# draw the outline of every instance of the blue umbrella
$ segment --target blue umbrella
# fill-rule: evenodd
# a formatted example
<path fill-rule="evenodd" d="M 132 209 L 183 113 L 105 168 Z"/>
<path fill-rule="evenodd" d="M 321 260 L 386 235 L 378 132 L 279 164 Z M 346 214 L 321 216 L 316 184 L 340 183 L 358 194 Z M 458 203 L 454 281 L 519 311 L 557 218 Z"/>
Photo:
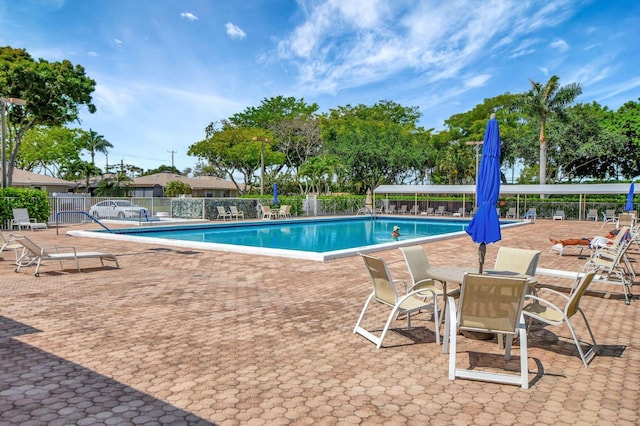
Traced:
<path fill-rule="evenodd" d="M 487 124 L 483 143 L 482 154 L 476 185 L 476 194 L 478 205 L 478 210 L 466 230 L 474 242 L 479 243 L 479 272 L 482 273 L 487 244 L 501 240 L 501 233 L 499 219 L 496 207 L 498 201 L 500 189 L 500 155 L 501 151 L 500 144 L 499 125 L 493 113 Z"/>
<path fill-rule="evenodd" d="M 634 210 L 633 206 L 634 192 L 634 182 L 632 182 L 628 193 L 627 195 L 627 199 L 624 210 L 629 211 Z"/>
<path fill-rule="evenodd" d="M 273 187 L 273 203 L 274 205 L 278 205 L 278 191 L 277 184 L 274 184 Z"/>

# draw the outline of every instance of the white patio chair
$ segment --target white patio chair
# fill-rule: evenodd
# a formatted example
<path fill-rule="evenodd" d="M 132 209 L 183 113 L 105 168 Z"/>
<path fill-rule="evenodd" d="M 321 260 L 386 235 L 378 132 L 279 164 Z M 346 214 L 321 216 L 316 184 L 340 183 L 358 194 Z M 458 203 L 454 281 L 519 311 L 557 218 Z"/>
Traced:
<path fill-rule="evenodd" d="M 27 208 L 13 208 L 13 218 L 10 226 L 12 230 L 16 226 L 21 231 L 23 227 L 31 229 L 33 231 L 39 229 L 47 229 L 47 224 L 42 222 L 37 222 L 36 219 L 30 218 Z"/>
<path fill-rule="evenodd" d="M 524 315 L 528 317 L 549 325 L 561 326 L 566 323 L 571 333 L 580 356 L 585 367 L 597 353 L 599 349 L 597 343 L 587 319 L 583 311 L 580 307 L 580 301 L 597 272 L 591 272 L 582 276 L 571 292 L 570 296 L 548 288 L 540 288 L 536 295 L 527 295 L 526 300 L 534 301 L 523 308 Z M 592 341 L 592 346 L 586 353 L 582 350 L 581 345 L 574 328 L 571 319 L 576 313 L 580 313 L 583 319 Z M 545 299 L 539 295 L 550 294 L 565 300 L 564 306 L 559 306 Z"/>
<path fill-rule="evenodd" d="M 393 281 L 385 261 L 378 257 L 361 254 L 371 279 L 373 290 L 367 299 L 355 326 L 353 332 L 361 335 L 375 344 L 378 349 L 382 347 L 383 341 L 396 315 L 406 315 L 408 328 L 411 329 L 411 314 L 432 307 L 434 315 L 436 342 L 440 343 L 439 325 L 437 303 L 434 297 L 432 303 L 426 303 L 417 296 L 425 297 L 426 287 L 417 289 L 409 288 L 405 296 L 399 296 L 396 287 L 396 283 L 401 282 L 407 288 L 406 284 L 402 281 Z M 390 313 L 380 335 L 376 335 L 361 326 L 367 310 L 372 300 L 391 308 Z"/>
<path fill-rule="evenodd" d="M 524 390 L 529 388 L 528 372 L 527 333 L 522 308 L 527 285 L 527 278 L 505 277 L 490 275 L 466 274 L 461 289 L 460 298 L 457 310 L 453 297 L 448 297 L 443 344 L 443 353 L 449 353 L 449 379 L 461 378 L 508 384 L 520 385 Z M 504 355 L 506 360 L 510 360 L 513 337 L 519 336 L 520 352 L 520 371 L 518 375 L 483 370 L 472 365 L 470 370 L 456 367 L 458 331 L 493 333 L 507 336 Z M 500 346 L 488 342 L 484 345 L 493 344 L 496 349 Z"/>

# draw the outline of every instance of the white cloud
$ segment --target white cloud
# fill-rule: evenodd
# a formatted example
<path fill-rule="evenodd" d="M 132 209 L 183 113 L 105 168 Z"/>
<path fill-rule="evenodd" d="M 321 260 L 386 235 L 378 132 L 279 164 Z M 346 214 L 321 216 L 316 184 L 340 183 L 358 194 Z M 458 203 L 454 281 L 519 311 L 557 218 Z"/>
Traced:
<path fill-rule="evenodd" d="M 569 49 L 569 45 L 563 40 L 561 39 L 557 39 L 550 43 L 550 47 L 561 51 L 565 51 Z"/>
<path fill-rule="evenodd" d="M 123 41 L 117 38 L 115 38 L 114 41 L 117 44 L 123 44 Z"/>
<path fill-rule="evenodd" d="M 191 21 L 194 21 L 199 19 L 197 16 L 190 12 L 183 12 L 179 15 L 183 18 L 187 19 Z"/>
<path fill-rule="evenodd" d="M 232 38 L 237 38 L 242 39 L 246 37 L 246 33 L 239 27 L 230 22 L 229 22 L 225 25 L 227 34 Z"/>
<path fill-rule="evenodd" d="M 559 0 L 552 5 L 541 6 L 537 3 L 524 3 L 518 0 L 488 0 L 479 8 L 474 0 L 451 0 L 447 2 L 421 1 L 408 8 L 405 2 L 378 1 L 373 5 L 364 0 L 348 2 L 336 0 L 297 0 L 307 18 L 277 44 L 278 59 L 290 62 L 299 69 L 299 85 L 307 89 L 315 88 L 320 93 L 330 93 L 383 80 L 406 70 L 423 73 L 430 82 L 456 77 L 468 66 L 484 56 L 499 54 L 513 58 L 534 53 L 538 39 L 520 41 L 537 30 L 561 23 L 570 16 L 572 0 Z M 559 49 L 568 49 L 568 43 L 557 39 L 552 46 Z M 472 80 L 473 84 L 485 84 L 479 80 Z M 517 47 L 510 46 L 515 42 L 520 43 Z"/>
<path fill-rule="evenodd" d="M 97 52 L 93 51 L 89 51 L 87 54 L 92 57 L 96 57 L 100 56 Z"/>

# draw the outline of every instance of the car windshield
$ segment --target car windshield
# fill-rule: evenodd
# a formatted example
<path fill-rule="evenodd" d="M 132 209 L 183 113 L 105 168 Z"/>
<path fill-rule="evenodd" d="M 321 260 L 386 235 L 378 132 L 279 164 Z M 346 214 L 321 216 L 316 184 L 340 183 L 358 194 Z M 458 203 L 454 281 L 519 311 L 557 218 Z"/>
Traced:
<path fill-rule="evenodd" d="M 130 207 L 132 206 L 131 202 L 127 201 L 115 201 L 115 204 L 120 207 Z"/>

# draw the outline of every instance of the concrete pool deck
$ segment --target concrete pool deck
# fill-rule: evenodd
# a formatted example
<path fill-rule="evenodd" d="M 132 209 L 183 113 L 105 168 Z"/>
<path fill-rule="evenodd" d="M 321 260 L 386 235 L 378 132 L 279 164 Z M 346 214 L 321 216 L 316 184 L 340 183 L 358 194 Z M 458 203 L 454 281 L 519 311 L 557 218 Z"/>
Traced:
<path fill-rule="evenodd" d="M 640 415 L 640 300 L 625 306 L 620 286 L 594 284 L 582 304 L 603 352 L 584 369 L 567 328 L 534 326 L 529 335 L 529 391 L 513 386 L 447 378 L 448 358 L 435 343 L 429 314 L 416 315 L 411 332 L 390 332 L 382 349 L 351 332 L 371 287 L 361 258 L 350 257 L 322 263 L 311 261 L 172 247 L 164 245 L 70 237 L 62 234 L 71 229 L 98 229 L 96 225 L 82 225 L 32 232 L 26 234 L 40 244 L 73 245 L 84 251 L 108 251 L 117 255 L 122 269 L 101 268 L 98 260 L 81 260 L 82 272 L 74 271 L 71 261 L 62 272 L 56 263 L 46 262 L 39 278 L 33 276 L 33 266 L 15 274 L 11 252 L 4 252 L 0 267 L 0 424 L 219 424 L 223 425 L 302 424 L 639 424 Z M 504 230 L 502 241 L 488 246 L 487 265 L 492 265 L 500 245 L 542 250 L 539 267 L 575 271 L 585 262 L 568 250 L 562 257 L 550 252 L 549 238 L 571 238 L 606 234 L 600 222 L 538 220 L 534 224 Z M 477 265 L 477 245 L 464 237 L 423 244 L 433 265 Z M 465 365 L 470 350 L 476 362 L 492 360 L 475 349 L 500 354 L 491 343 L 459 339 L 460 365 Z M 410 279 L 399 249 L 377 252 L 386 260 L 395 279 Z M 540 283 L 567 290 L 572 282 L 539 275 Z M 381 328 L 386 311 L 373 309 L 367 324 Z M 577 334 L 585 340 L 585 327 L 577 318 Z M 393 327 L 406 327 L 406 321 L 395 321 Z"/>

